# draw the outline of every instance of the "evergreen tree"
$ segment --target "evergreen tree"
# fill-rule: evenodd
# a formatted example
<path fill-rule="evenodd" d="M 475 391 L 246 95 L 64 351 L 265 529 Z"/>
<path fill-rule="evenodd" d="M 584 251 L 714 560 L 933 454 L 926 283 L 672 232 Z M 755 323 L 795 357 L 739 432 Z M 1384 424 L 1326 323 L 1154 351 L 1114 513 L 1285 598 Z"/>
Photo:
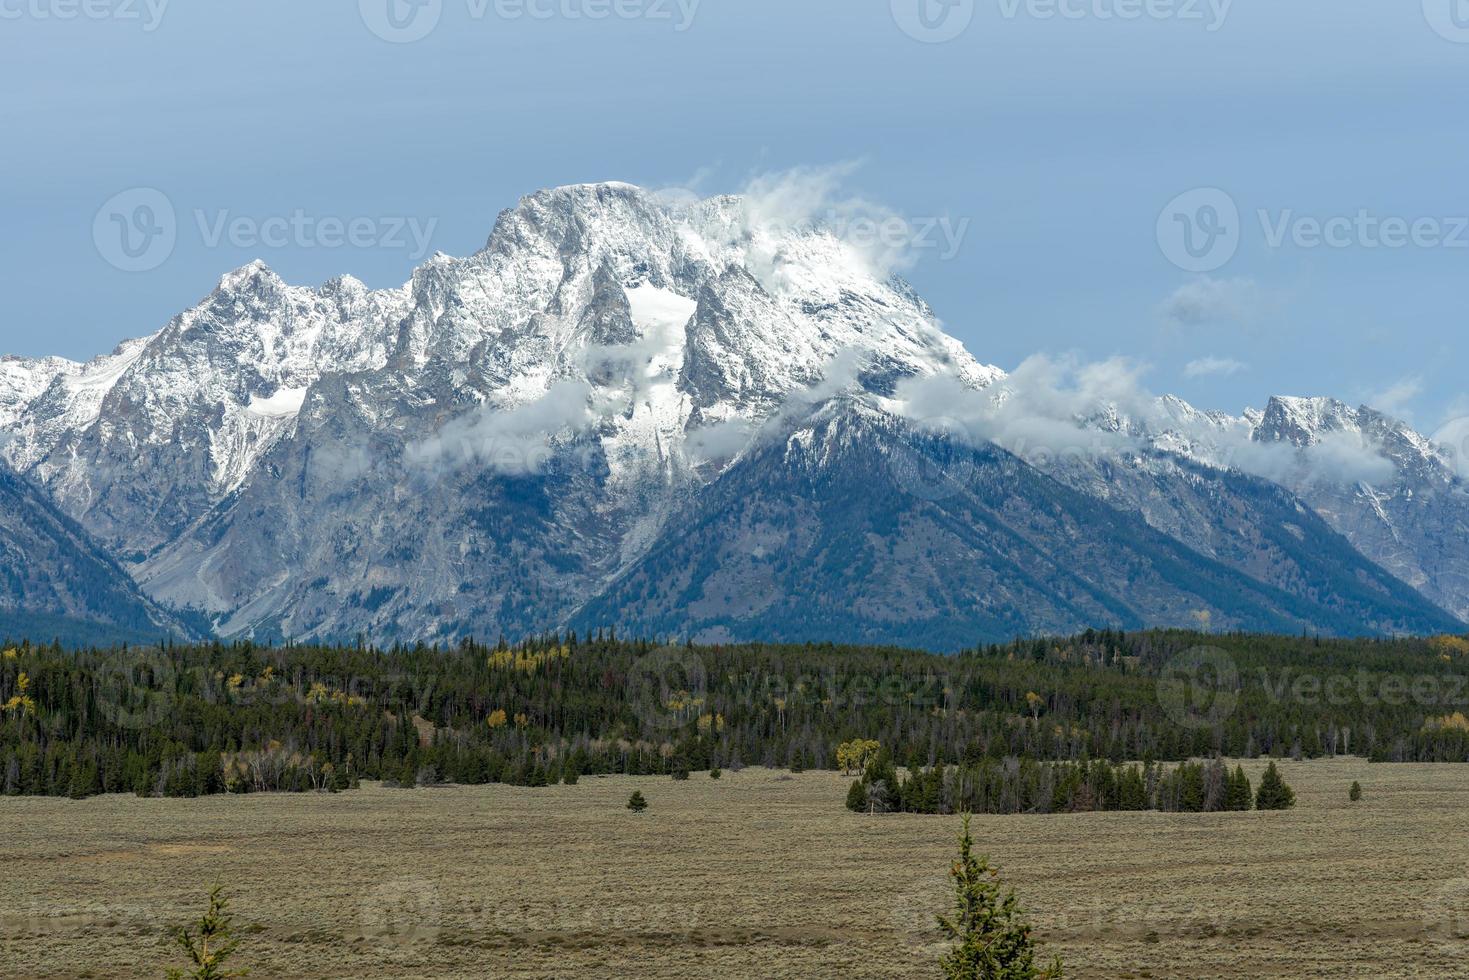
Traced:
<path fill-rule="evenodd" d="M 1242 766 L 1237 765 L 1229 777 L 1226 786 L 1224 809 L 1230 811 L 1247 811 L 1251 809 L 1253 804 L 1253 795 L 1251 783 Z"/>
<path fill-rule="evenodd" d="M 1349 798 L 1352 802 L 1356 802 L 1362 800 L 1362 788 L 1360 782 L 1354 781 L 1351 785 L 1349 793 Z"/>
<path fill-rule="evenodd" d="M 1059 958 L 1043 971 L 1034 964 L 1036 952 L 1030 928 L 1013 890 L 1002 890 L 997 874 L 988 864 L 987 858 L 974 856 L 969 816 L 964 814 L 959 856 L 950 870 L 955 892 L 954 912 L 948 916 L 938 915 L 938 925 L 954 947 L 941 958 L 940 965 L 946 980 L 1060 980 L 1063 974 Z"/>
<path fill-rule="evenodd" d="M 868 793 L 861 780 L 857 780 L 852 783 L 846 798 L 846 806 L 851 811 L 860 813 L 868 811 Z"/>
<path fill-rule="evenodd" d="M 648 803 L 640 791 L 634 791 L 631 796 L 627 804 L 627 808 L 635 813 L 640 813 L 644 811 L 648 808 Z"/>
<path fill-rule="evenodd" d="M 719 780 L 722 776 L 722 770 L 718 767 L 714 767 L 709 772 L 710 779 Z"/>
<path fill-rule="evenodd" d="M 1210 731 L 1182 728 L 1157 701 L 1157 670 L 1201 637 L 1186 633 L 1100 631 L 1092 635 L 989 645 L 942 659 L 920 652 L 857 646 L 724 645 L 699 710 L 687 703 L 687 734 L 665 759 L 661 733 L 645 731 L 616 682 L 650 649 L 646 643 L 549 635 L 494 647 L 467 641 L 448 649 L 257 645 L 250 640 L 170 647 L 150 655 L 167 662 L 174 710 L 156 717 L 123 703 L 142 724 L 119 725 L 99 703 L 127 649 L 67 651 L 56 645 L 0 644 L 0 794 L 11 796 L 134 792 L 147 797 L 193 797 L 216 793 L 339 791 L 369 780 L 407 787 L 437 783 L 538 785 L 569 781 L 570 775 L 657 775 L 759 764 L 863 773 L 870 811 L 1036 813 L 1108 810 L 1220 808 L 1219 765 L 1179 772 L 1188 760 L 1358 754 L 1378 762 L 1469 762 L 1469 723 L 1458 710 L 1435 716 L 1418 703 L 1354 697 L 1330 705 L 1277 699 L 1257 679 L 1261 669 L 1321 671 L 1324 682 L 1364 674 L 1363 691 L 1402 673 L 1437 677 L 1456 670 L 1458 648 L 1446 639 L 1324 640 L 1266 636 L 1208 637 L 1236 660 L 1241 680 L 1238 709 Z M 876 675 L 897 684 L 892 694 L 826 700 L 801 687 L 805 675 L 831 675 L 832 690 L 846 691 Z M 935 710 L 934 675 L 952 692 L 984 691 L 983 706 L 972 711 Z M 1225 781 L 1222 806 L 1242 810 L 1249 803 Z M 787 692 L 783 698 L 747 697 L 756 687 Z M 1154 763 L 1131 774 L 1122 765 L 1127 758 Z M 855 737 L 859 733 L 882 734 L 887 746 Z M 1032 691 L 1045 705 L 1030 709 Z"/>
<path fill-rule="evenodd" d="M 1283 810 L 1293 807 L 1295 803 L 1295 794 L 1285 783 L 1278 770 L 1276 764 L 1272 760 L 1263 776 L 1256 798 L 1256 807 L 1260 810 Z"/>
<path fill-rule="evenodd" d="M 228 911 L 228 899 L 223 895 L 221 887 L 215 886 L 209 893 L 209 909 L 192 930 L 181 929 L 176 938 L 176 943 L 185 950 L 193 967 L 192 972 L 186 973 L 177 969 L 170 969 L 167 975 L 170 980 L 224 980 L 245 976 L 249 971 L 234 971 L 226 969 L 223 964 L 235 954 L 240 943 L 231 936 L 232 917 Z"/>
<path fill-rule="evenodd" d="M 1118 779 L 1117 809 L 1127 811 L 1140 811 L 1148 808 L 1147 789 L 1141 769 L 1134 765 L 1123 770 Z"/>

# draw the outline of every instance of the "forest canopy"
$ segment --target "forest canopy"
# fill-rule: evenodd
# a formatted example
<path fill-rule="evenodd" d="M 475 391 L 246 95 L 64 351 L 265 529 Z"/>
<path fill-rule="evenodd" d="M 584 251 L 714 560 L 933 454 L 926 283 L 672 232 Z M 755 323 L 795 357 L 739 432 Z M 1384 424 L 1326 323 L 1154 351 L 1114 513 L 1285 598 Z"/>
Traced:
<path fill-rule="evenodd" d="M 366 778 L 403 786 L 498 782 L 537 786 L 597 773 L 653 775 L 752 765 L 837 770 L 853 765 L 838 749 L 852 742 L 874 742 L 908 771 L 1013 761 L 1123 764 L 1211 758 L 1365 756 L 1377 761 L 1469 762 L 1469 722 L 1465 722 L 1469 644 L 1461 638 L 1349 640 L 1178 632 L 1093 632 L 980 647 L 949 657 L 885 647 L 749 644 L 701 646 L 551 634 L 520 644 L 465 642 L 451 649 L 219 643 L 67 651 L 59 646 L 7 641 L 0 650 L 0 793 L 84 796 L 107 792 L 186 796 L 225 792 L 343 790 Z"/>

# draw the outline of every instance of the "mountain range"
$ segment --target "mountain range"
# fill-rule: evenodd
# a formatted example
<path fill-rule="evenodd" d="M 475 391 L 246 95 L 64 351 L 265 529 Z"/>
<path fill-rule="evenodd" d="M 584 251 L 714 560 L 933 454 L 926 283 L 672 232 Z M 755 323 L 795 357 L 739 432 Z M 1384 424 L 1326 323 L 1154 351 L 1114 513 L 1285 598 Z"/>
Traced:
<path fill-rule="evenodd" d="M 1010 373 L 975 360 L 910 287 L 873 257 L 817 222 L 785 220 L 752 198 L 687 199 L 607 182 L 540 191 L 500 215 L 485 248 L 464 259 L 435 255 L 400 289 L 373 290 L 347 276 L 313 289 L 288 285 L 260 262 L 227 274 L 204 300 L 156 332 L 85 364 L 54 358 L 0 360 L 0 633 L 47 628 L 36 623 L 236 637 L 441 642 L 574 626 L 713 640 L 855 640 L 950 649 L 980 641 L 1099 627 L 1178 626 L 1359 635 L 1463 631 L 1469 608 L 1469 491 L 1444 451 L 1397 419 L 1328 399 L 1281 398 L 1236 417 L 1141 393 L 1120 368 L 1033 361 Z"/>

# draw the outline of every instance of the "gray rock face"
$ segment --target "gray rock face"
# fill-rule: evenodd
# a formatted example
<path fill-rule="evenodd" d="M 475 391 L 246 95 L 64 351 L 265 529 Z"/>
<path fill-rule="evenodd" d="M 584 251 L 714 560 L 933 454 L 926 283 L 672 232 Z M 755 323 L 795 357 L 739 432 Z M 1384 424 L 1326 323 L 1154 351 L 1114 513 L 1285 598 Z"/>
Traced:
<path fill-rule="evenodd" d="M 1075 424 L 1129 433 L 1128 453 L 1033 465 L 1004 453 L 972 466 L 1015 485 L 950 513 L 891 482 L 852 479 L 909 425 L 900 392 L 916 379 L 941 379 L 978 398 L 1003 399 L 1006 375 L 973 360 L 908 287 L 821 228 L 782 225 L 740 198 L 674 202 L 624 184 L 593 184 L 539 192 L 500 216 L 484 249 L 464 260 L 435 255 L 401 289 L 371 290 L 348 278 L 312 290 L 287 285 L 258 262 L 225 276 L 211 295 L 156 333 L 85 365 L 56 360 L 0 362 L 0 451 L 116 557 L 155 601 L 206 613 L 223 635 L 448 640 L 470 633 L 516 635 L 591 619 L 779 637 L 795 628 L 762 563 L 738 557 L 744 542 L 779 554 L 807 590 L 864 612 L 863 636 L 927 643 L 971 633 L 1210 620 L 1216 625 L 1380 631 L 1443 626 L 1433 601 L 1469 614 L 1469 581 L 1457 579 L 1459 483 L 1434 484 L 1443 504 L 1418 508 L 1438 471 L 1428 467 L 1383 506 L 1391 533 L 1358 491 L 1282 474 L 1270 484 L 1226 479 L 1218 443 L 1287 439 L 1286 453 L 1300 451 L 1336 417 L 1267 412 L 1253 424 L 1167 401 L 1156 418 L 1129 421 L 1105 406 Z M 869 438 L 833 442 L 799 469 L 847 474 L 839 492 L 898 496 L 873 502 L 866 547 L 884 555 L 881 574 L 830 578 L 820 536 L 848 534 L 769 454 L 833 403 L 858 406 Z M 1077 539 L 1101 562 L 1110 529 L 1126 527 L 1225 592 L 1215 598 L 1164 581 L 1120 541 L 1130 598 L 1078 569 Z M 653 559 L 688 537 L 692 515 L 728 566 L 697 579 L 710 593 L 685 608 L 692 574 Z M 935 587 L 993 591 L 990 605 L 916 589 L 904 563 L 919 563 Z M 735 484 L 761 508 L 737 528 L 711 509 L 738 512 Z M 1407 432 L 1357 419 L 1353 424 L 1427 453 Z M 1424 601 L 1343 544 L 1342 537 L 1430 597 Z M 1348 571 L 1334 578 L 1315 557 L 1342 547 Z M 944 557 L 926 559 L 914 536 L 922 531 Z M 953 530 L 971 520 L 1000 538 Z M 760 471 L 785 493 L 748 482 Z M 1268 498 L 1268 522 L 1251 510 Z"/>
<path fill-rule="evenodd" d="M 1304 629 L 1340 634 L 1451 629 L 1454 619 L 1372 565 L 1309 513 L 1297 518 L 1319 557 L 1307 556 L 1292 536 L 1283 548 L 1295 562 L 1281 588 L 1191 549 L 1130 513 L 1068 488 L 995 446 L 977 448 L 914 432 L 900 420 L 838 398 L 820 407 L 785 437 L 744 457 L 670 524 L 675 528 L 573 618 L 583 630 L 610 622 L 635 635 L 689 635 L 706 642 L 750 641 L 774 634 L 792 641 L 901 642 L 943 650 L 1037 632 L 1064 634 L 1095 626 L 1127 629 L 1160 626 L 1291 633 Z M 1294 507 L 1287 492 L 1261 487 L 1278 507 Z M 1229 479 L 1217 471 L 1203 479 Z"/>
<path fill-rule="evenodd" d="M 1373 445 L 1391 465 L 1377 480 L 1293 479 L 1287 484 L 1360 552 L 1461 619 L 1469 620 L 1469 490 L 1441 449 L 1403 423 L 1366 407 L 1355 409 L 1332 399 L 1276 399 L 1270 402 L 1252 433 L 1257 441 L 1312 448 L 1332 439 Z"/>
<path fill-rule="evenodd" d="M 0 637 L 27 637 L 43 641 L 59 636 L 82 641 L 111 637 L 156 640 L 166 636 L 188 638 L 195 635 L 189 627 L 151 602 L 121 568 L 82 528 L 55 508 L 38 487 L 0 463 Z"/>

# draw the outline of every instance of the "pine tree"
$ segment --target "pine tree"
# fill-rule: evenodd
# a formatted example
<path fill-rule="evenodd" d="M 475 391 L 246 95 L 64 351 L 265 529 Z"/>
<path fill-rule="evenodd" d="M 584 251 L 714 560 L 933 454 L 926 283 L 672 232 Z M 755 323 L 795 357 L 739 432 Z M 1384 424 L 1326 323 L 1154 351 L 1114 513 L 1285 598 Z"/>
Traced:
<path fill-rule="evenodd" d="M 1349 793 L 1349 797 L 1352 802 L 1356 802 L 1362 800 L 1362 788 L 1360 782 L 1354 781 L 1351 785 Z"/>
<path fill-rule="evenodd" d="M 1034 965 L 1036 949 L 1028 926 L 1013 890 L 1002 891 L 997 873 L 989 867 L 987 858 L 974 856 L 969 814 L 964 814 L 959 857 L 950 869 L 955 891 L 955 906 L 952 916 L 937 916 L 940 928 L 955 945 L 939 962 L 947 980 L 1060 980 L 1063 974 L 1059 958 L 1045 971 Z"/>
<path fill-rule="evenodd" d="M 1141 769 L 1134 765 L 1126 768 L 1122 773 L 1119 780 L 1117 809 L 1125 811 L 1140 811 L 1148 808 L 1147 790 Z"/>
<path fill-rule="evenodd" d="M 722 770 L 718 767 L 714 767 L 709 772 L 710 779 L 719 780 L 722 776 Z"/>
<path fill-rule="evenodd" d="M 852 784 L 847 795 L 846 805 L 849 810 L 860 813 L 868 810 L 868 794 L 861 780 L 856 780 Z"/>
<path fill-rule="evenodd" d="M 219 885 L 209 891 L 209 910 L 196 924 L 195 931 L 181 929 L 176 938 L 176 943 L 185 950 L 194 968 L 189 974 L 177 969 L 170 969 L 167 975 L 170 980 L 222 980 L 245 976 L 249 971 L 230 971 L 222 966 L 238 949 L 239 943 L 231 937 L 232 916 L 228 912 L 228 901 Z"/>
<path fill-rule="evenodd" d="M 627 808 L 635 813 L 640 813 L 648 808 L 648 803 L 640 791 L 634 791 L 631 796 L 627 804 Z"/>
<path fill-rule="evenodd" d="M 1256 807 L 1260 810 L 1283 810 L 1293 807 L 1295 803 L 1295 794 L 1285 783 L 1278 770 L 1276 765 L 1272 760 L 1263 776 L 1256 798 Z"/>
<path fill-rule="evenodd" d="M 1244 771 L 1242 766 L 1237 765 L 1229 777 L 1226 786 L 1224 808 L 1228 811 L 1247 811 L 1251 809 L 1253 804 L 1253 793 L 1250 781 Z"/>

